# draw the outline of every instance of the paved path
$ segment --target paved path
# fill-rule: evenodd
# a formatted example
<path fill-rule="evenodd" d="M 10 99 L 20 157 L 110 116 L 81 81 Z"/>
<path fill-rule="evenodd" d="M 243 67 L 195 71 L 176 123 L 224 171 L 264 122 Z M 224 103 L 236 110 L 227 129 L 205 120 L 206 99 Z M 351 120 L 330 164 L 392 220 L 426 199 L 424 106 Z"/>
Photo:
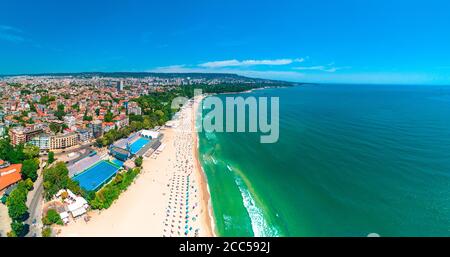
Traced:
<path fill-rule="evenodd" d="M 10 226 L 11 220 L 9 217 L 8 213 L 8 209 L 7 206 L 1 203 L 0 204 L 0 237 L 6 237 L 8 232 L 11 230 Z M 1 197 L 1 193 L 0 195 Z"/>

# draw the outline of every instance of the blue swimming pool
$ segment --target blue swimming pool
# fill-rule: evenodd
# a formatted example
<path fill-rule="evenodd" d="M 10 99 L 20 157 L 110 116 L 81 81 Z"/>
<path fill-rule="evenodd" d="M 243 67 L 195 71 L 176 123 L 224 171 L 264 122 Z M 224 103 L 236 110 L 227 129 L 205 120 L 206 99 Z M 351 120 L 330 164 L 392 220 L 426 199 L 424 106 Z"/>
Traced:
<path fill-rule="evenodd" d="M 95 191 L 100 188 L 100 187 L 111 179 L 117 172 L 121 168 L 107 161 L 101 161 L 96 164 L 73 178 L 74 180 L 79 182 L 80 186 L 85 190 L 90 191 Z"/>
<path fill-rule="evenodd" d="M 152 141 L 149 139 L 144 138 L 140 137 L 140 138 L 130 145 L 130 150 L 131 154 L 135 154 L 146 145 Z"/>

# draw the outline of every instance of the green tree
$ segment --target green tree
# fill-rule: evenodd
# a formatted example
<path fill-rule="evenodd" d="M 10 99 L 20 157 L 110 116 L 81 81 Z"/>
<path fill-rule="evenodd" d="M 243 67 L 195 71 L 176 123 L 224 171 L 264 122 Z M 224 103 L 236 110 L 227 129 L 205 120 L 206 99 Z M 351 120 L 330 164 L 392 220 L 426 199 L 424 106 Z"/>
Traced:
<path fill-rule="evenodd" d="M 12 163 L 20 163 L 24 160 L 26 159 L 25 155 L 23 151 L 24 150 L 24 146 L 25 145 L 21 144 L 14 147 L 9 148 L 10 151 L 6 153 L 7 155 L 6 160 L 10 161 Z"/>
<path fill-rule="evenodd" d="M 65 106 L 62 104 L 58 104 L 57 109 L 57 111 L 53 114 L 60 120 L 62 120 L 64 115 L 66 114 L 64 110 L 65 110 Z"/>
<path fill-rule="evenodd" d="M 10 140 L 8 139 L 0 139 L 0 159 L 10 161 L 9 158 L 10 152 L 14 151 L 13 150 L 13 146 L 10 144 Z"/>
<path fill-rule="evenodd" d="M 13 221 L 11 224 L 11 228 L 14 235 L 19 237 L 23 237 L 29 232 L 29 228 L 28 225 L 24 224 L 23 222 Z"/>
<path fill-rule="evenodd" d="M 78 184 L 69 178 L 69 172 L 64 162 L 59 162 L 52 166 L 53 167 L 48 168 L 43 171 L 43 183 L 45 196 L 47 200 L 50 200 L 59 190 L 64 189 L 69 189 L 75 193 L 82 192 Z"/>
<path fill-rule="evenodd" d="M 163 111 L 159 110 L 157 110 L 156 109 L 155 114 L 161 117 L 165 117 L 163 116 L 165 115 Z"/>
<path fill-rule="evenodd" d="M 42 219 L 43 224 L 46 225 L 50 225 L 54 224 L 63 225 L 63 222 L 60 216 L 56 210 L 52 209 L 49 209 L 47 213 Z"/>
<path fill-rule="evenodd" d="M 29 192 L 30 191 L 33 190 L 34 186 L 34 185 L 33 181 L 29 178 L 28 178 L 23 182 L 25 182 L 26 188 Z"/>
<path fill-rule="evenodd" d="M 52 231 L 50 227 L 45 227 L 43 228 L 41 234 L 42 232 L 42 237 L 51 237 L 52 235 Z"/>
<path fill-rule="evenodd" d="M 37 112 L 35 105 L 33 102 L 30 101 L 28 102 L 30 106 L 30 111 L 35 112 Z"/>
<path fill-rule="evenodd" d="M 133 182 L 134 178 L 139 174 L 140 170 L 139 168 L 135 168 L 125 173 L 119 173 L 113 180 L 113 181 L 97 192 L 93 196 L 91 195 L 87 198 L 90 204 L 93 209 L 106 209 L 110 207 L 115 200 L 119 197 L 120 193 L 127 189 L 129 185 Z"/>
<path fill-rule="evenodd" d="M 50 151 L 48 154 L 48 164 L 49 164 L 53 163 L 55 159 L 54 158 L 54 152 Z"/>
<path fill-rule="evenodd" d="M 135 164 L 137 167 L 141 167 L 143 163 L 143 158 L 144 157 L 140 156 L 139 157 L 135 159 Z"/>
<path fill-rule="evenodd" d="M 104 117 L 104 121 L 107 122 L 112 122 L 114 117 L 112 112 L 110 111 L 108 111 L 106 115 Z"/>
<path fill-rule="evenodd" d="M 28 191 L 23 191 L 20 189 L 16 189 L 12 191 L 6 203 L 8 207 L 8 213 L 12 220 L 23 221 L 26 217 L 28 213 L 28 209 L 26 204 L 27 196 Z"/>
<path fill-rule="evenodd" d="M 28 213 L 28 209 L 25 202 L 15 199 L 10 196 L 9 195 L 8 213 L 12 220 L 18 220 L 23 221 L 26 217 Z"/>
<path fill-rule="evenodd" d="M 13 221 L 24 221 L 27 217 L 28 213 L 28 209 L 26 205 L 28 190 L 25 182 L 21 181 L 18 185 L 11 193 L 7 200 L 8 212 L 9 215 Z"/>
<path fill-rule="evenodd" d="M 72 104 L 71 108 L 77 111 L 80 111 L 80 108 L 78 103 L 77 103 L 73 105 Z"/>
<path fill-rule="evenodd" d="M 103 138 L 97 138 L 96 141 L 96 145 L 101 148 L 105 146 L 103 143 L 104 142 Z"/>
<path fill-rule="evenodd" d="M 26 158 L 28 159 L 32 159 L 38 157 L 39 155 L 40 150 L 39 147 L 30 144 L 26 144 L 24 147 L 23 152 Z"/>
<path fill-rule="evenodd" d="M 61 126 L 58 124 L 54 123 L 50 123 L 49 126 L 50 130 L 54 133 L 59 133 L 61 130 Z"/>
<path fill-rule="evenodd" d="M 36 180 L 38 176 L 37 171 L 39 168 L 39 159 L 36 158 L 34 159 L 25 160 L 22 165 L 22 179 L 26 180 L 26 179 L 30 178 L 33 182 L 36 181 Z"/>

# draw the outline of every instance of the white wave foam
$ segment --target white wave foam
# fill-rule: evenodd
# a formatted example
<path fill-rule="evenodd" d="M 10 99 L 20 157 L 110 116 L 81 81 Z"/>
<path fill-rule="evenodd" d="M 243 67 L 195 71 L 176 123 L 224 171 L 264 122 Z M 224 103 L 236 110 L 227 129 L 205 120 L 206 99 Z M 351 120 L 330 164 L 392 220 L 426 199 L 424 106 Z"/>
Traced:
<path fill-rule="evenodd" d="M 216 133 L 209 132 L 205 132 L 205 136 L 208 141 L 216 141 L 217 139 L 216 135 L 214 134 Z"/>
<path fill-rule="evenodd" d="M 241 193 L 243 200 L 244 205 L 247 210 L 248 214 L 250 218 L 253 232 L 255 237 L 271 237 L 278 236 L 279 234 L 276 228 L 272 227 L 268 225 L 265 219 L 262 211 L 257 207 L 253 197 L 250 192 L 246 189 L 243 180 L 238 177 L 236 177 L 235 181 Z"/>

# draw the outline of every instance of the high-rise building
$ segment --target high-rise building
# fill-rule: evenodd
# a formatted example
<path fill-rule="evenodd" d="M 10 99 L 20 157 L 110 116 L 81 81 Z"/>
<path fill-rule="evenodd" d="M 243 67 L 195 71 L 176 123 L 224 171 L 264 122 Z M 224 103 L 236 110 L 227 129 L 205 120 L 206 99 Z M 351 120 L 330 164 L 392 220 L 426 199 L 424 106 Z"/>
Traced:
<path fill-rule="evenodd" d="M 121 79 L 118 83 L 117 81 L 117 89 L 118 91 L 122 91 L 124 88 L 124 83 Z"/>
<path fill-rule="evenodd" d="M 103 121 L 97 120 L 90 124 L 90 126 L 92 130 L 92 134 L 94 138 L 97 138 L 102 136 L 103 135 L 102 122 Z"/>

